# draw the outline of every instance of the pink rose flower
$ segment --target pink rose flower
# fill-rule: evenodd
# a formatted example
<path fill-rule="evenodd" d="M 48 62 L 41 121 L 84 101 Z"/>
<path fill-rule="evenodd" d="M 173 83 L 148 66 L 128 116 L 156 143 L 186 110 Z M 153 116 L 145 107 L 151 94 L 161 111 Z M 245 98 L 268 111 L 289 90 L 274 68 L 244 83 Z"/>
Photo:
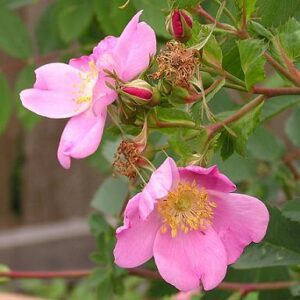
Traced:
<path fill-rule="evenodd" d="M 80 159 L 88 156 L 95 152 L 100 143 L 107 114 L 107 106 L 117 99 L 117 93 L 106 85 L 106 82 L 114 83 L 104 70 L 114 71 L 120 79 L 126 82 L 135 78 L 148 67 L 150 56 L 156 53 L 156 40 L 154 30 L 144 22 L 139 22 L 140 11 L 132 19 L 119 37 L 110 36 L 101 41 L 94 49 L 92 55 L 70 60 L 69 64 L 59 63 L 50 63 L 36 69 L 36 81 L 32 89 L 23 90 L 20 94 L 22 104 L 28 109 L 40 115 L 51 118 L 70 118 L 62 134 L 58 150 L 58 160 L 65 169 L 70 168 L 71 158 Z"/>
<path fill-rule="evenodd" d="M 126 207 L 123 226 L 117 229 L 117 243 L 114 250 L 115 262 L 119 267 L 132 268 L 141 265 L 154 257 L 159 272 L 166 281 L 182 291 L 191 291 L 202 286 L 206 291 L 215 288 L 223 279 L 226 273 L 227 265 L 234 263 L 240 256 L 246 246 L 253 242 L 259 243 L 265 235 L 269 219 L 269 214 L 265 205 L 259 200 L 251 196 L 235 193 L 236 187 L 227 177 L 219 172 L 217 167 L 204 168 L 196 166 L 189 166 L 179 169 L 172 158 L 167 158 L 163 164 L 154 172 L 145 188 L 131 199 Z"/>

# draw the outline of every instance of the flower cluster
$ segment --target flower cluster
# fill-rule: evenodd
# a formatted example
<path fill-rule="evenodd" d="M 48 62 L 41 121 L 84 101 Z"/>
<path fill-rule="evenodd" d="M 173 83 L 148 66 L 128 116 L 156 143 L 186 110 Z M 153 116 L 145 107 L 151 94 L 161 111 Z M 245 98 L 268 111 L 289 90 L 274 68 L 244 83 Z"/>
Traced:
<path fill-rule="evenodd" d="M 117 99 L 117 92 L 109 86 L 114 85 L 114 81 L 107 73 L 114 72 L 122 82 L 129 82 L 135 78 L 148 67 L 151 58 L 156 52 L 156 40 L 154 30 L 144 22 L 139 22 L 140 11 L 132 19 L 119 37 L 110 36 L 101 41 L 94 49 L 91 55 L 69 60 L 69 64 L 57 63 L 51 63 L 36 69 L 36 81 L 32 89 L 23 90 L 20 95 L 23 105 L 28 109 L 40 115 L 51 118 L 71 118 L 64 129 L 58 149 L 58 160 L 65 169 L 70 168 L 72 158 L 78 159 L 86 157 L 95 152 L 101 141 L 107 113 L 107 107 Z M 127 87 L 123 91 L 130 93 L 141 93 L 141 90 Z M 149 101 L 151 97 L 148 93 L 144 101 Z"/>
<path fill-rule="evenodd" d="M 124 213 L 124 224 L 116 230 L 117 242 L 114 251 L 115 263 L 121 267 L 130 268 L 142 265 L 153 257 L 163 279 L 182 291 L 191 291 L 202 287 L 206 290 L 214 289 L 223 279 L 228 266 L 238 259 L 246 246 L 253 242 L 259 243 L 266 234 L 269 216 L 266 206 L 259 200 L 251 196 L 235 193 L 236 186 L 214 166 L 209 168 L 193 165 L 178 167 L 173 159 L 168 157 L 153 173 L 141 192 L 137 193 L 128 203 Z M 135 110 L 135 106 L 158 105 L 159 101 L 154 97 L 154 88 L 139 76 L 148 68 L 152 57 L 156 52 L 156 40 L 154 30 L 144 22 L 139 22 L 140 11 L 132 19 L 119 37 L 110 36 L 101 41 L 89 56 L 84 56 L 70 60 L 69 64 L 59 63 L 51 63 L 36 69 L 36 79 L 33 88 L 22 91 L 20 95 L 23 105 L 30 110 L 40 115 L 51 118 L 70 118 L 63 132 L 58 149 L 58 160 L 65 169 L 70 168 L 72 158 L 78 159 L 86 157 L 95 152 L 100 143 L 104 129 L 108 107 L 118 99 L 122 102 L 119 118 Z M 189 49 L 178 41 L 168 42 L 166 49 L 161 52 L 157 59 L 158 70 L 152 74 L 152 78 L 166 81 L 171 85 L 192 89 L 191 80 L 195 72 L 199 57 L 199 50 Z M 144 113 L 142 133 L 131 140 L 124 139 L 117 151 L 113 165 L 118 173 L 136 180 L 139 167 L 150 161 L 143 156 L 147 145 L 147 118 Z M 176 40 L 183 41 L 190 35 L 192 26 L 191 16 L 184 10 L 174 10 L 168 20 L 168 28 Z M 131 106 L 126 110 L 129 99 Z"/>

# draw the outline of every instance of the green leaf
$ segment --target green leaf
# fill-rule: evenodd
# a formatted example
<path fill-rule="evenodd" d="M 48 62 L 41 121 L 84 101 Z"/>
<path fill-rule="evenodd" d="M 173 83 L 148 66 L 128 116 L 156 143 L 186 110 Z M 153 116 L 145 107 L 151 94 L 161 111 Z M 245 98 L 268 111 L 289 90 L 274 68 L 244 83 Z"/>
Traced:
<path fill-rule="evenodd" d="M 120 35 L 124 28 L 130 20 L 135 13 L 135 8 L 131 0 L 125 8 L 121 9 L 119 7 L 126 1 L 122 0 L 114 0 L 110 1 L 96 0 L 94 2 L 96 15 L 101 27 L 106 34 L 115 35 Z"/>
<path fill-rule="evenodd" d="M 283 111 L 296 105 L 300 103 L 300 96 L 299 98 L 294 96 L 278 96 L 280 97 L 276 97 L 269 99 L 266 101 L 262 111 L 261 118 L 261 122 L 264 122 L 272 118 Z"/>
<path fill-rule="evenodd" d="M 92 19 L 93 13 L 93 5 L 92 1 L 70 0 L 61 0 L 59 3 L 59 8 L 58 21 L 59 31 L 63 40 L 66 42 L 69 42 L 77 38 L 84 33 Z"/>
<path fill-rule="evenodd" d="M 274 0 L 257 0 L 257 8 L 258 6 L 257 15 L 261 18 L 261 22 L 265 27 L 277 26 L 287 21 L 290 17 L 295 15 L 299 11 L 300 7 L 300 1 L 296 0 L 286 0 L 282 1 Z"/>
<path fill-rule="evenodd" d="M 239 156 L 236 154 L 234 154 L 229 158 L 225 161 L 222 161 L 222 159 L 220 155 L 215 154 L 211 162 L 211 164 L 215 164 L 219 166 L 220 171 L 225 174 L 233 181 L 237 183 L 239 183 L 250 179 L 255 175 L 256 171 L 256 164 L 255 160 L 248 158 L 243 158 Z"/>
<path fill-rule="evenodd" d="M 105 278 L 101 281 L 97 288 L 97 299 L 114 299 L 113 287 L 113 283 L 111 278 L 111 274 L 107 274 Z"/>
<path fill-rule="evenodd" d="M 248 140 L 250 136 L 259 124 L 260 120 L 260 114 L 264 103 L 262 103 L 254 109 L 248 113 L 239 120 L 230 125 L 231 131 L 235 133 L 236 136 L 234 136 L 225 128 L 222 133 L 220 137 L 219 143 L 221 146 L 221 155 L 224 160 L 231 156 L 233 154 L 234 150 L 241 155 L 244 156 L 246 155 L 246 148 Z"/>
<path fill-rule="evenodd" d="M 299 129 L 300 119 L 300 108 L 296 109 L 298 110 L 293 111 L 292 115 L 289 118 L 286 123 L 285 130 L 286 133 L 295 146 L 300 146 L 300 133 Z"/>
<path fill-rule="evenodd" d="M 239 78 L 244 81 L 244 74 L 242 69 L 238 46 L 235 38 L 229 38 L 221 45 L 223 56 L 223 68 L 230 73 Z"/>
<path fill-rule="evenodd" d="M 18 16 L 14 14 L 7 9 L 1 6 L 0 11 L 0 48 L 2 49 L 10 55 L 17 58 L 24 59 L 29 58 L 32 53 L 31 43 L 27 32 L 26 27 Z"/>
<path fill-rule="evenodd" d="M 234 141 L 235 143 L 235 137 L 234 137 L 226 130 L 224 130 L 221 135 L 219 141 L 220 146 L 221 144 L 221 148 L 220 153 L 223 160 L 225 160 L 229 158 L 234 152 L 235 148 Z"/>
<path fill-rule="evenodd" d="M 295 221 L 300 222 L 300 200 L 298 199 L 294 199 L 296 200 L 291 200 L 286 203 L 283 207 L 282 210 L 282 214 L 287 218 L 293 221 Z"/>
<path fill-rule="evenodd" d="M 295 60 L 299 59 L 300 55 L 300 24 L 296 19 L 292 18 L 287 21 L 288 22 L 279 28 L 279 37 L 281 44 L 283 47 L 288 56 L 293 60 Z"/>
<path fill-rule="evenodd" d="M 176 122 L 176 124 L 181 125 L 179 124 L 190 126 L 194 128 L 195 124 L 190 115 L 186 112 L 182 110 L 171 108 L 173 109 L 167 108 L 157 107 L 152 111 L 156 114 L 155 118 L 160 122 L 168 123 L 172 123 Z"/>
<path fill-rule="evenodd" d="M 255 34 L 258 38 L 265 38 L 268 40 L 272 40 L 273 36 L 273 34 L 267 29 L 262 25 L 261 24 L 251 20 L 248 24 L 248 29 L 251 33 Z"/>
<path fill-rule="evenodd" d="M 243 40 L 238 42 L 238 46 L 240 55 L 241 64 L 245 77 L 245 81 L 247 89 L 250 90 L 252 86 L 256 83 L 265 79 L 265 75 L 264 66 L 266 61 L 263 55 L 265 49 L 263 44 L 261 41 L 253 39 L 254 40 L 249 39 Z"/>
<path fill-rule="evenodd" d="M 261 244 L 254 244 L 247 248 L 245 252 L 238 261 L 234 264 L 234 268 L 245 269 L 258 268 L 272 266 L 286 266 L 300 264 L 300 241 L 299 236 L 300 228 L 300 224 L 292 221 L 287 218 L 277 209 L 268 205 L 268 209 L 270 214 L 270 220 L 266 236 Z"/>
<path fill-rule="evenodd" d="M 157 35 L 162 37 L 165 38 L 170 38 L 170 35 L 167 33 L 165 25 L 165 16 L 164 12 L 169 10 L 168 9 L 167 1 L 157 0 L 131 0 L 135 6 L 138 10 L 143 9 L 143 13 L 141 19 L 148 23 L 154 30 Z"/>
<path fill-rule="evenodd" d="M 279 160 L 284 153 L 284 146 L 280 140 L 273 134 L 267 129 L 261 126 L 259 126 L 249 140 L 247 147 L 250 154 L 257 159 L 265 161 L 272 162 Z"/>
<path fill-rule="evenodd" d="M 12 99 L 10 91 L 9 85 L 5 77 L 1 72 L 0 74 L 0 89 L 1 93 L 0 102 L 1 109 L 0 110 L 0 134 L 4 131 L 9 120 L 11 115 L 12 109 Z"/>
<path fill-rule="evenodd" d="M 60 36 L 59 30 L 57 24 L 59 8 L 58 1 L 48 7 L 42 15 L 39 20 L 36 29 L 36 35 L 39 47 L 41 53 L 47 53 L 56 49 L 58 49 L 64 46 L 64 44 Z"/>
<path fill-rule="evenodd" d="M 222 69 L 222 59 L 223 59 L 221 47 L 219 45 L 215 37 L 212 35 L 209 39 L 207 43 L 205 45 L 203 49 L 203 59 L 207 61 L 211 64 L 220 69 L 221 67 Z"/>
<path fill-rule="evenodd" d="M 98 210 L 105 214 L 110 215 L 118 215 L 121 209 L 123 203 L 126 199 L 128 192 L 128 185 L 122 180 L 118 178 L 108 177 L 110 178 L 105 179 L 97 191 L 92 200 L 91 205 Z"/>
<path fill-rule="evenodd" d="M 97 236 L 98 235 L 105 232 L 109 229 L 109 226 L 103 216 L 97 213 L 94 213 L 89 217 L 88 222 L 90 229 L 93 235 Z"/>
<path fill-rule="evenodd" d="M 23 89 L 30 88 L 32 87 L 35 80 L 35 77 L 34 72 L 35 66 L 33 65 L 27 65 L 20 71 L 16 80 L 15 87 L 15 95 L 16 103 L 17 115 L 21 122 L 24 127 L 29 130 L 33 128 L 40 119 L 40 116 L 30 111 L 23 107 L 23 106 L 20 99 L 19 94 Z"/>

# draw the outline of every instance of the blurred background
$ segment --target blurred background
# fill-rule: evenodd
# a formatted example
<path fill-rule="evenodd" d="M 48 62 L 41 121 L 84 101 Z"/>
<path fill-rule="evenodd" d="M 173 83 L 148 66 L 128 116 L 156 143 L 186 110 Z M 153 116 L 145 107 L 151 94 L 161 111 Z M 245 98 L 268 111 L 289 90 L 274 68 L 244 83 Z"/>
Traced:
<path fill-rule="evenodd" d="M 106 35 L 118 35 L 137 10 L 144 9 L 143 18 L 155 29 L 161 46 L 169 37 L 164 24 L 167 1 L 159 0 L 131 0 L 124 10 L 119 8 L 126 0 L 0 0 L 0 263 L 7 265 L 13 269 L 32 270 L 55 270 L 89 268 L 92 264 L 89 260 L 89 254 L 96 249 L 94 238 L 90 235 L 87 220 L 88 216 L 94 209 L 90 204 L 92 199 L 99 198 L 98 188 L 111 170 L 110 163 L 117 141 L 107 133 L 98 152 L 89 159 L 73 161 L 71 169 L 66 171 L 59 165 L 56 155 L 59 139 L 67 120 L 52 120 L 38 117 L 22 107 L 18 95 L 21 90 L 33 85 L 35 67 L 49 62 L 66 61 L 72 57 L 77 57 L 89 52 Z M 242 158 L 236 154 L 221 165 L 221 170 L 239 185 L 240 190 L 259 196 L 267 200 L 272 199 L 279 203 L 299 192 L 299 174 L 298 166 L 300 139 L 297 122 L 300 117 L 299 109 L 293 110 L 300 102 L 299 97 L 287 96 L 282 107 L 283 97 L 277 97 L 275 102 L 264 110 L 263 115 L 265 122 L 251 138 L 248 146 L 249 156 Z M 231 93 L 221 90 L 211 102 L 211 108 L 215 113 L 234 109 L 244 102 L 237 93 Z M 299 4 L 285 5 L 284 15 L 286 20 L 291 16 L 299 13 Z M 224 61 L 233 66 L 237 53 L 229 50 L 224 56 Z M 281 86 L 282 79 L 274 75 L 264 84 Z M 206 0 L 204 7 L 213 14 L 217 11 L 217 6 Z M 281 10 L 267 7 L 265 12 L 276 14 Z M 220 156 L 216 155 L 213 162 L 221 162 Z M 61 281 L 54 287 L 59 291 Z M 272 121 L 267 121 L 276 114 Z"/>

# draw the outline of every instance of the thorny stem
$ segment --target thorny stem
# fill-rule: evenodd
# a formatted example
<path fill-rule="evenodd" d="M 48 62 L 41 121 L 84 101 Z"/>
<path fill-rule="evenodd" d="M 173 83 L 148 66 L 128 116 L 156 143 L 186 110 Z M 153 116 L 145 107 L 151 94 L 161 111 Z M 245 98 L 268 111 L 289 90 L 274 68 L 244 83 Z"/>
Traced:
<path fill-rule="evenodd" d="M 294 79 L 297 83 L 296 85 L 300 86 L 300 74 L 299 72 L 292 61 L 291 60 L 287 55 L 282 46 L 279 40 L 279 38 L 277 38 L 276 37 L 275 42 L 279 50 L 280 54 L 290 73 Z"/>
<path fill-rule="evenodd" d="M 0 272 L 0 277 L 4 278 L 17 279 L 42 279 L 65 278 L 70 278 L 74 279 L 87 277 L 92 274 L 92 270 L 72 270 L 68 271 L 56 271 L 48 272 L 50 271 L 40 272 L 12 271 L 6 272 Z M 228 282 L 224 282 L 219 285 L 216 289 L 225 290 L 233 290 L 247 292 L 251 291 L 266 290 L 276 290 L 289 288 L 295 286 L 300 285 L 300 282 L 296 281 L 280 281 L 276 282 L 270 282 L 250 283 Z M 162 279 L 158 272 L 142 268 L 133 268 L 128 270 L 129 274 L 151 279 L 160 280 Z"/>
<path fill-rule="evenodd" d="M 289 80 L 295 84 L 296 86 L 300 86 L 299 85 L 298 79 L 297 81 L 292 74 L 279 63 L 268 53 L 266 52 L 265 51 L 264 56 L 268 61 L 275 69 Z"/>
<path fill-rule="evenodd" d="M 237 120 L 249 112 L 260 104 L 264 101 L 266 97 L 264 95 L 260 95 L 254 99 L 250 102 L 248 103 L 239 110 L 234 113 L 225 119 L 214 124 L 207 126 L 206 128 L 208 135 L 209 139 L 210 138 L 218 131 L 224 127 L 224 125 L 227 125 Z"/>

